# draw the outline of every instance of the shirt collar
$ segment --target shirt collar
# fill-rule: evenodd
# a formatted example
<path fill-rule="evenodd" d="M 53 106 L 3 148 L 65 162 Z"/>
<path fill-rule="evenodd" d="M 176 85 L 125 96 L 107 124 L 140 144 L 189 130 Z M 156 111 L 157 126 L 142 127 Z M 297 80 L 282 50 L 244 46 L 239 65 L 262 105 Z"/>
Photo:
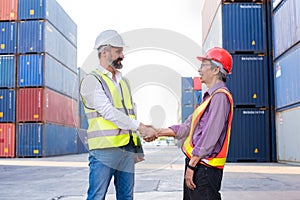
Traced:
<path fill-rule="evenodd" d="M 102 73 L 106 75 L 111 79 L 112 79 L 112 73 L 100 65 L 98 65 L 97 70 L 98 70 Z M 116 74 L 115 75 L 117 83 L 119 83 L 122 77 L 122 73 L 120 71 L 116 70 Z"/>
<path fill-rule="evenodd" d="M 221 88 L 226 87 L 226 84 L 222 81 L 216 84 L 211 88 L 206 91 L 204 95 L 204 97 L 207 96 L 209 96 L 213 94 L 213 91 L 214 93 L 217 89 Z"/>

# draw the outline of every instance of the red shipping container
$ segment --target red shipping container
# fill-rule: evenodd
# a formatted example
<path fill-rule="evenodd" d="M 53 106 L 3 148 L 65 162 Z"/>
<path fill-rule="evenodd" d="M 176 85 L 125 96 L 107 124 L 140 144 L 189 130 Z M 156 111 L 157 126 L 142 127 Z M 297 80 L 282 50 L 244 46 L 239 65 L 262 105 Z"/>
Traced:
<path fill-rule="evenodd" d="M 47 122 L 59 124 L 61 125 L 76 126 L 78 122 L 76 124 L 78 113 L 78 107 L 75 111 L 72 107 L 73 102 L 76 103 L 76 101 L 68 97 L 47 88 L 22 88 L 17 91 L 17 122 L 42 122 L 46 123 Z M 69 102 L 73 101 L 72 103 Z M 77 116 L 74 115 L 77 114 Z"/>
<path fill-rule="evenodd" d="M 193 80 L 193 90 L 202 90 L 202 84 L 200 80 L 200 77 L 194 77 Z"/>
<path fill-rule="evenodd" d="M 15 125 L 11 123 L 5 123 L 1 124 L 0 125 L 0 157 L 15 157 Z"/>
<path fill-rule="evenodd" d="M 65 120 L 65 124 L 68 125 L 72 126 L 79 127 L 79 119 L 78 106 L 78 102 L 75 100 L 71 98 L 66 98 L 67 101 L 64 108 L 65 109 L 72 112 L 65 112 L 65 117 L 64 115 Z"/>
<path fill-rule="evenodd" d="M 18 16 L 18 0 L 0 0 L 0 21 L 8 21 L 17 20 Z"/>

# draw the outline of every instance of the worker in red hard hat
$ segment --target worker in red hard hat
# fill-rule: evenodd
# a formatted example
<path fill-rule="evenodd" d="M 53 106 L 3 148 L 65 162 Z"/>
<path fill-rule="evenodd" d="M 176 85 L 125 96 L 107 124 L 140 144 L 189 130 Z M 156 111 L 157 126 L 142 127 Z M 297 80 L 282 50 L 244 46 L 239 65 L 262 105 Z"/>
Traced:
<path fill-rule="evenodd" d="M 221 183 L 223 175 L 223 171 L 226 160 L 230 136 L 231 125 L 233 114 L 233 101 L 232 96 L 225 84 L 227 74 L 230 74 L 232 69 L 232 57 L 224 48 L 215 47 L 206 52 L 206 56 L 197 57 L 201 64 L 198 70 L 202 83 L 207 84 L 208 90 L 204 93 L 203 100 L 201 103 L 188 118 L 184 123 L 159 130 L 158 137 L 163 136 L 172 136 L 177 138 L 186 157 L 185 170 L 184 193 L 184 200 L 220 200 L 221 196 L 219 191 L 221 187 Z"/>

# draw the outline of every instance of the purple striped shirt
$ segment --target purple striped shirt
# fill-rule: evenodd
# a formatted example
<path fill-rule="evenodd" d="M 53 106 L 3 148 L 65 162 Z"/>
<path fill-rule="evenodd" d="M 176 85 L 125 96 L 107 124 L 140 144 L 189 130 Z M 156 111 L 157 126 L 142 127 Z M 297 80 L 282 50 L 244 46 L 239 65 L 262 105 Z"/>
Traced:
<path fill-rule="evenodd" d="M 194 148 L 192 152 L 192 156 L 198 156 L 202 158 L 206 158 L 218 154 L 222 147 L 226 134 L 228 122 L 228 117 L 230 110 L 230 103 L 225 93 L 218 93 L 213 96 L 210 103 L 197 125 L 194 132 L 192 141 L 194 145 Z M 182 146 L 189 133 L 192 119 L 192 115 L 191 114 L 184 123 L 177 125 L 169 127 L 176 133 L 176 137 L 179 141 Z M 214 91 L 220 88 L 226 88 L 225 82 L 219 82 L 211 88 L 206 91 L 203 97 L 203 101 L 209 97 Z"/>

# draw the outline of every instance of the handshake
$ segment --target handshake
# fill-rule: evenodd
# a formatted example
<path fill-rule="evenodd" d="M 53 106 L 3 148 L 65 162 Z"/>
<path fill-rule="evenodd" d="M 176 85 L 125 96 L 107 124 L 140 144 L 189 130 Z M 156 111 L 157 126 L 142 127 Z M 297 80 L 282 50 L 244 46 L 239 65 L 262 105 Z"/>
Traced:
<path fill-rule="evenodd" d="M 150 125 L 145 125 L 141 123 L 140 124 L 138 128 L 138 132 L 139 131 L 142 137 L 146 142 L 150 142 L 153 141 L 158 138 L 158 134 L 159 130 L 158 130 L 152 126 Z"/>

